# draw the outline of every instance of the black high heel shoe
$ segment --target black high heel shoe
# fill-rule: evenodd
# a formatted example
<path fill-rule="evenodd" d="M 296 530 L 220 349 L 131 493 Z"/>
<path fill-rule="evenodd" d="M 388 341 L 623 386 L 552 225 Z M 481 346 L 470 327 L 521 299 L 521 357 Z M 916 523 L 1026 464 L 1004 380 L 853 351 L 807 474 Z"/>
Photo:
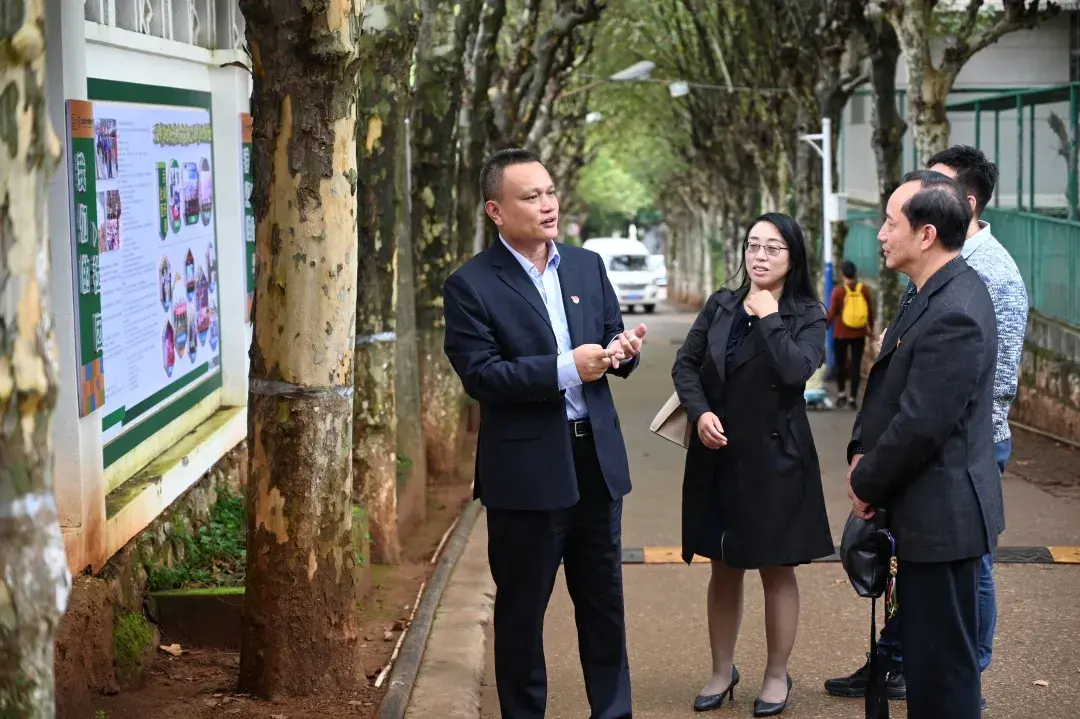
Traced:
<path fill-rule="evenodd" d="M 778 715 L 786 709 L 792 686 L 792 680 L 789 674 L 787 677 L 787 686 L 788 694 L 782 702 L 777 703 L 765 702 L 759 698 L 754 700 L 754 717 L 774 716 Z"/>
<path fill-rule="evenodd" d="M 739 683 L 740 677 L 737 669 L 733 664 L 731 682 L 727 688 L 718 694 L 706 695 L 698 695 L 695 699 L 693 706 L 695 711 L 706 711 L 721 708 L 725 701 L 725 696 L 729 701 L 734 701 L 734 688 Z"/>

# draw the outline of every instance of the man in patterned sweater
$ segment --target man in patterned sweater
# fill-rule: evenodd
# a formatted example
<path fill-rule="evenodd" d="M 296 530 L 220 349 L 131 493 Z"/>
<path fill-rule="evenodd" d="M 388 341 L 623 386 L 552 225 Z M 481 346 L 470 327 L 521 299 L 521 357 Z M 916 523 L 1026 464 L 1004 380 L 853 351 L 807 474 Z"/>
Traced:
<path fill-rule="evenodd" d="M 1011 435 L 1008 419 L 1011 404 L 1017 393 L 1018 377 L 1028 316 L 1029 302 L 1024 281 L 1013 258 L 993 235 L 989 224 L 979 219 L 994 193 L 999 170 L 979 149 L 958 144 L 934 155 L 927 164 L 928 168 L 954 178 L 966 194 L 973 210 L 973 217 L 962 252 L 963 257 L 985 282 L 993 303 L 997 322 L 998 344 L 994 386 L 993 416 L 995 460 L 1003 473 L 1011 452 Z M 979 585 L 979 667 L 983 672 L 990 663 L 996 620 L 996 604 L 991 553 L 982 558 Z M 887 692 L 890 699 L 904 699 L 906 694 L 898 627 L 899 611 L 882 629 L 877 651 L 891 659 L 893 668 L 888 679 Z M 850 676 L 826 680 L 825 687 L 830 694 L 851 697 L 864 697 L 869 667 L 868 663 Z M 909 284 L 901 303 L 903 309 L 915 297 L 915 284 Z"/>

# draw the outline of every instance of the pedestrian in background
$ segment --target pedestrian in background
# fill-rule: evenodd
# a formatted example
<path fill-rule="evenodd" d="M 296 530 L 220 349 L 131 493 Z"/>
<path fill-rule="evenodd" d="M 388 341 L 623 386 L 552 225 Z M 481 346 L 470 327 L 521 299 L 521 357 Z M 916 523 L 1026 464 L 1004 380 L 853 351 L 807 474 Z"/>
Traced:
<path fill-rule="evenodd" d="M 861 365 L 867 337 L 873 337 L 874 318 L 871 294 L 866 285 L 857 281 L 857 268 L 853 262 L 846 260 L 841 265 L 842 283 L 834 287 L 829 302 L 827 326 L 833 328 L 834 355 L 836 359 L 837 407 L 842 409 L 845 405 L 856 409 L 861 375 Z M 846 390 L 849 380 L 851 390 L 849 396 Z"/>
<path fill-rule="evenodd" d="M 733 658 L 742 614 L 744 570 L 759 570 L 764 588 L 768 655 L 762 689 L 754 704 L 754 716 L 775 716 L 786 708 L 791 687 L 787 666 L 797 635 L 800 601 L 794 567 L 834 553 L 824 499 L 818 459 L 804 400 L 805 384 L 821 364 L 825 348 L 825 312 L 811 281 L 803 232 L 787 214 L 767 213 L 754 222 L 745 240 L 741 287 L 716 291 L 696 319 L 676 357 L 672 373 L 677 394 L 692 428 L 684 470 L 682 516 L 682 558 L 689 564 L 695 554 L 712 560 L 707 599 L 707 613 L 712 656 L 711 676 L 693 703 L 698 712 L 722 707 L 740 680 Z"/>

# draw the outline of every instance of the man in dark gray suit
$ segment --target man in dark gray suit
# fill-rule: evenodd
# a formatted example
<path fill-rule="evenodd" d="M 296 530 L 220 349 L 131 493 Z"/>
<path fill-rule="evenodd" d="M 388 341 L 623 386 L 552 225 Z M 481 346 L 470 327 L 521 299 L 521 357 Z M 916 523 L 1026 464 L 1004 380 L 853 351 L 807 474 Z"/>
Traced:
<path fill-rule="evenodd" d="M 964 194 L 952 179 L 933 171 L 909 172 L 888 203 L 885 222 L 879 234 L 888 267 L 909 276 L 918 292 L 909 293 L 883 339 L 881 352 L 870 371 L 863 406 L 856 420 L 848 450 L 850 495 L 856 515 L 869 518 L 880 507 L 896 540 L 898 604 L 904 608 L 900 632 L 904 655 L 909 716 L 925 719 L 974 719 L 980 715 L 980 675 L 978 663 L 978 582 L 980 557 L 994 549 L 1005 524 L 999 471 L 994 459 L 992 409 L 997 337 L 994 307 L 984 282 L 960 255 L 972 213 Z"/>

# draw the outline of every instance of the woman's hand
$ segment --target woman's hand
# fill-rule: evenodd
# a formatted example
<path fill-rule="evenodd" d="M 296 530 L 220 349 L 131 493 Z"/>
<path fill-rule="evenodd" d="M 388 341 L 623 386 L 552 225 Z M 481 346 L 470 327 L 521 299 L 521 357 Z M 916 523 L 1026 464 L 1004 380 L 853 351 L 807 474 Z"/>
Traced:
<path fill-rule="evenodd" d="M 721 423 L 718 417 L 712 412 L 706 412 L 698 418 L 697 427 L 699 437 L 704 445 L 710 449 L 718 449 L 727 445 L 727 440 Z"/>
<path fill-rule="evenodd" d="M 778 304 L 776 298 L 768 290 L 760 290 L 749 295 L 745 302 L 745 308 L 749 314 L 762 318 L 778 311 Z"/>

